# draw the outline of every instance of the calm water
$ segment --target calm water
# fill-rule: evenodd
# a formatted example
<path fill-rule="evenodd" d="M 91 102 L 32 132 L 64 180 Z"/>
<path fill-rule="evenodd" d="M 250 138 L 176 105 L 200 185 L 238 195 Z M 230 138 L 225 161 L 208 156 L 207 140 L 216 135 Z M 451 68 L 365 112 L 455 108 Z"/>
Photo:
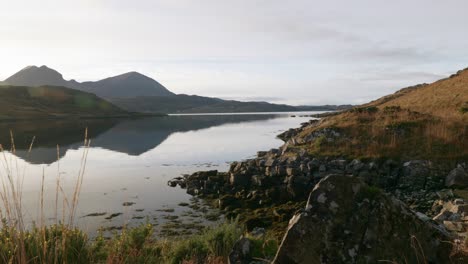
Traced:
<path fill-rule="evenodd" d="M 45 215 L 48 221 L 55 221 L 55 208 L 56 182 L 59 174 L 65 194 L 71 195 L 80 167 L 80 161 L 84 151 L 82 147 L 85 127 L 88 127 L 91 141 L 77 215 L 78 225 L 90 233 L 94 232 L 100 227 L 120 226 L 127 224 L 131 226 L 146 220 L 134 218 L 148 217 L 149 222 L 164 223 L 168 215 L 174 215 L 188 221 L 196 219 L 186 213 L 191 210 L 185 206 L 179 206 L 180 203 L 191 203 L 191 197 L 179 188 L 171 188 L 167 186 L 167 181 L 175 177 L 201 170 L 227 170 L 229 162 L 253 157 L 258 150 L 267 150 L 281 145 L 282 141 L 276 138 L 276 135 L 311 119 L 302 115 L 306 113 L 280 114 L 270 113 L 259 115 L 191 115 L 125 120 L 87 121 L 68 123 L 60 122 L 0 124 L 0 141 L 6 149 L 10 144 L 9 129 L 13 130 L 17 150 L 15 155 L 6 152 L 4 158 L 14 169 L 15 175 L 25 170 L 23 193 L 26 218 L 28 222 L 38 220 L 41 183 L 43 174 L 45 185 Z M 28 154 L 28 147 L 33 135 L 36 139 L 32 153 Z M 123 214 L 110 220 L 104 219 L 114 212 Z M 92 213 L 107 213 L 103 216 L 91 217 L 82 217 Z M 2 165 L 0 176 L 5 180 L 5 169 Z M 60 159 L 57 160 L 57 144 L 60 145 Z M 133 202 L 133 206 L 122 206 L 126 202 Z"/>

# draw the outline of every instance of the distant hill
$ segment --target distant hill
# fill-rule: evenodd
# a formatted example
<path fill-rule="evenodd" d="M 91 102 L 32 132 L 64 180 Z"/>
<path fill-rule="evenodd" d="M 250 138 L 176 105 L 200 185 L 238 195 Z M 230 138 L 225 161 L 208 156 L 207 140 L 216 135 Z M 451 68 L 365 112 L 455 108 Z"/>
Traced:
<path fill-rule="evenodd" d="M 93 94 L 83 92 L 69 88 L 53 86 L 30 87 L 24 86 L 0 86 L 0 120 L 42 119 L 43 118 L 67 118 L 71 117 L 80 118 L 112 117 L 123 116 L 131 116 L 132 114 L 100 98 Z"/>
<path fill-rule="evenodd" d="M 281 104 L 273 104 L 265 102 L 244 102 L 229 100 L 224 100 L 217 98 L 203 97 L 201 96 L 180 94 L 168 97 L 147 97 L 125 98 L 114 98 L 110 100 L 118 106 L 129 111 L 156 113 L 219 113 L 252 112 L 271 112 L 304 111 L 332 111 L 345 109 L 347 106 L 335 106 L 331 105 L 321 106 L 293 106 Z"/>
<path fill-rule="evenodd" d="M 329 111 L 346 109 L 352 107 L 348 105 L 338 106 L 329 105 L 323 106 L 293 106 L 281 104 L 273 104 L 265 102 L 244 102 L 191 95 L 175 95 L 155 80 L 139 73 L 135 72 L 131 72 L 94 82 L 85 82 L 81 83 L 74 80 L 66 81 L 60 73 L 45 66 L 28 66 L 12 76 L 5 80 L 4 84 L 35 87 L 45 85 L 61 86 L 92 93 L 109 101 L 128 111 L 158 113 L 202 113 L 225 112 L 273 112 L 296 111 Z"/>
<path fill-rule="evenodd" d="M 163 85 L 152 79 L 136 72 L 131 72 L 94 82 L 88 82 L 80 83 L 74 80 L 66 81 L 60 73 L 55 70 L 51 69 L 46 66 L 36 67 L 38 66 L 28 66 L 5 80 L 4 83 L 17 86 L 31 86 L 33 87 L 46 85 L 61 86 L 75 89 L 95 94 L 103 98 L 129 97 L 144 96 L 169 96 L 174 94 L 166 89 Z"/>
<path fill-rule="evenodd" d="M 397 159 L 463 160 L 468 158 L 468 68 L 447 78 L 428 84 L 423 84 L 405 88 L 395 93 L 366 104 L 324 118 L 319 122 L 304 127 L 295 132 L 290 140 L 310 153 L 318 155 L 331 155 L 353 157 L 391 157 Z"/>

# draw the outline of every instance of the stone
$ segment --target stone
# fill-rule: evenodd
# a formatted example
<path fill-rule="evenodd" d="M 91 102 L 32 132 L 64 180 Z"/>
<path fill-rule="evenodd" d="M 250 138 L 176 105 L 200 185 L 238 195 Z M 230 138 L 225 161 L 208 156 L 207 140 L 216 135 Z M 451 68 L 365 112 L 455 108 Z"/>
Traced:
<path fill-rule="evenodd" d="M 236 186 L 244 187 L 249 185 L 251 179 L 251 175 L 243 173 L 231 173 L 230 176 L 230 184 Z"/>
<path fill-rule="evenodd" d="M 265 166 L 267 167 L 271 167 L 277 164 L 277 163 L 276 159 L 275 159 L 271 157 L 269 157 L 265 162 Z"/>
<path fill-rule="evenodd" d="M 229 255 L 228 259 L 228 263 L 231 264 L 250 264 L 251 260 L 252 260 L 250 254 L 252 243 L 248 238 L 243 237 L 235 243 L 233 248 Z"/>
<path fill-rule="evenodd" d="M 253 176 L 252 177 L 252 184 L 255 186 L 261 187 L 265 185 L 265 181 L 266 177 L 265 175 L 255 175 Z"/>
<path fill-rule="evenodd" d="M 286 167 L 286 172 L 288 176 L 291 176 L 297 174 L 297 169 L 293 167 L 288 167 L 287 169 Z"/>
<path fill-rule="evenodd" d="M 370 187 L 358 178 L 340 175 L 329 175 L 318 183 L 310 194 L 305 210 L 295 216 L 291 219 L 287 230 L 273 263 L 279 264 L 320 263 L 377 263 L 384 260 L 400 263 L 418 263 L 417 257 L 412 246 L 416 243 L 426 258 L 426 263 L 451 263 L 452 245 L 445 241 L 452 241 L 454 237 L 430 221 L 423 221 L 403 203 L 395 198 L 374 187 Z"/>
<path fill-rule="evenodd" d="M 449 221 L 444 221 L 443 223 L 446 228 L 450 231 L 457 232 L 461 232 L 463 231 L 463 227 L 462 223 Z"/>
<path fill-rule="evenodd" d="M 403 171 L 400 180 L 400 185 L 401 185 L 412 190 L 420 190 L 425 188 L 427 178 L 430 174 L 430 169 L 431 163 L 428 161 L 415 160 L 404 163 L 403 167 Z"/>
<path fill-rule="evenodd" d="M 454 197 L 454 195 L 452 191 L 453 190 L 447 189 L 442 189 L 444 190 L 437 191 L 436 194 L 437 195 L 439 199 L 444 200 L 450 199 Z"/>
<path fill-rule="evenodd" d="M 265 228 L 263 228 L 255 227 L 250 233 L 251 236 L 255 238 L 261 238 L 265 237 L 266 233 L 266 232 Z"/>
<path fill-rule="evenodd" d="M 448 187 L 455 188 L 463 188 L 468 187 L 468 174 L 466 170 L 461 166 L 458 166 L 458 167 L 452 170 L 447 176 L 445 181 L 445 185 Z"/>
<path fill-rule="evenodd" d="M 326 172 L 327 168 L 326 166 L 322 164 L 322 165 L 319 166 L 319 172 L 322 173 Z"/>
<path fill-rule="evenodd" d="M 310 191 L 308 187 L 310 182 L 310 177 L 295 175 L 291 175 L 287 180 L 287 190 L 290 195 L 294 198 L 299 198 L 304 196 L 306 192 Z"/>

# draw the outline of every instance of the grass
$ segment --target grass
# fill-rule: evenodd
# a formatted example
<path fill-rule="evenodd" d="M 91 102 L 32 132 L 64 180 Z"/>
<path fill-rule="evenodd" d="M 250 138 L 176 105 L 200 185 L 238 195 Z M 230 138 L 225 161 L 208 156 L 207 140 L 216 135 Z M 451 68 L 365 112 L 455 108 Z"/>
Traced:
<path fill-rule="evenodd" d="M 302 131 L 299 136 L 305 137 L 315 131 L 326 128 L 332 128 L 339 131 L 344 136 L 330 141 L 323 136 L 303 146 L 313 155 L 334 156 L 343 156 L 363 158 L 372 158 L 387 157 L 397 159 L 412 159 L 451 160 L 468 157 L 468 124 L 460 119 L 444 119 L 429 114 L 421 113 L 395 106 L 386 106 L 377 111 L 350 111 L 324 119 L 319 125 Z"/>
<path fill-rule="evenodd" d="M 468 110 L 468 70 L 464 70 L 449 78 L 430 84 L 419 85 L 403 89 L 394 94 L 383 97 L 377 100 L 338 114 L 323 118 L 318 125 L 306 129 L 300 133 L 299 137 L 307 138 L 307 136 L 316 131 L 327 128 L 331 128 L 339 130 L 343 137 L 332 141 L 319 138 L 302 146 L 308 150 L 310 154 L 318 156 L 340 156 L 362 158 L 376 158 L 387 157 L 397 159 L 462 160 L 468 158 Z"/>

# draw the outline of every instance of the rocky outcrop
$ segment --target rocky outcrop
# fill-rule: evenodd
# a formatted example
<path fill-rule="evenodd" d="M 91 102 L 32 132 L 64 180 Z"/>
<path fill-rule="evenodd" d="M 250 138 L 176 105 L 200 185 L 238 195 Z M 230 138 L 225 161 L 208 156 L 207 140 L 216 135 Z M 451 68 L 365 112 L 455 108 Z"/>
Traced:
<path fill-rule="evenodd" d="M 306 208 L 302 213 L 295 215 L 292 219 L 274 262 L 278 264 L 311 263 L 377 263 L 382 260 L 394 263 L 453 263 L 450 257 L 453 249 L 452 244 L 448 243 L 454 239 L 441 227 L 422 214 L 416 214 L 402 202 L 374 187 L 369 186 L 357 177 L 338 175 L 330 175 L 320 181 L 310 194 Z"/>
<path fill-rule="evenodd" d="M 464 168 L 460 165 L 452 172 L 447 168 L 426 160 L 413 160 L 402 163 L 390 159 L 384 160 L 369 160 L 365 161 L 357 159 L 351 160 L 340 158 L 314 157 L 310 156 L 303 150 L 284 154 L 282 149 L 273 149 L 259 152 L 257 158 L 232 163 L 228 172 L 211 171 L 194 173 L 183 178 L 179 177 L 167 183 L 174 187 L 178 185 L 187 189 L 188 194 L 220 199 L 220 204 L 228 206 L 226 201 L 232 201 L 234 196 L 237 203 L 247 202 L 249 208 L 265 207 L 273 203 L 283 203 L 289 201 L 304 201 L 314 186 L 327 175 L 331 174 L 350 175 L 358 177 L 371 186 L 375 186 L 395 195 L 399 199 L 403 201 L 413 209 L 433 216 L 439 212 L 431 212 L 432 206 L 438 198 L 437 191 L 444 189 L 447 179 L 455 178 L 458 183 L 464 174 L 460 172 Z M 223 196 L 230 199 L 223 200 Z"/>

